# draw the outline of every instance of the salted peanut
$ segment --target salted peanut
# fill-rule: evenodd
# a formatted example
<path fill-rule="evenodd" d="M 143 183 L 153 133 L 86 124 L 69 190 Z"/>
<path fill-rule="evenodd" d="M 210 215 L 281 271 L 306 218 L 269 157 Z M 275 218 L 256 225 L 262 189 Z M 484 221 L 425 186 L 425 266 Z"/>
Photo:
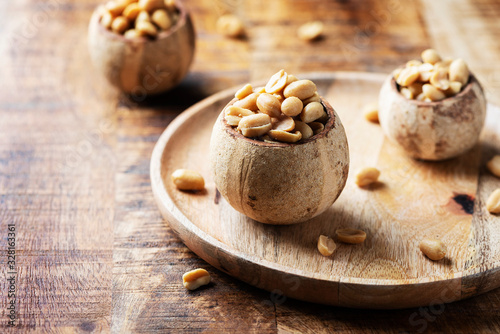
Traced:
<path fill-rule="evenodd" d="M 136 23 L 136 29 L 141 35 L 145 36 L 149 36 L 153 37 L 157 35 L 157 30 L 155 26 L 150 22 L 146 21 L 141 21 Z"/>
<path fill-rule="evenodd" d="M 447 249 L 446 245 L 440 240 L 427 238 L 420 242 L 419 249 L 430 259 L 436 261 L 443 259 L 446 255 Z"/>
<path fill-rule="evenodd" d="M 210 283 L 211 279 L 210 275 L 205 269 L 199 268 L 194 270 L 187 272 L 182 276 L 183 280 L 183 284 L 186 289 L 190 290 L 194 290 L 204 285 L 206 285 Z"/>
<path fill-rule="evenodd" d="M 101 18 L 101 23 L 105 28 L 110 29 L 113 21 L 114 20 L 114 16 L 108 11 L 104 11 Z"/>
<path fill-rule="evenodd" d="M 287 82 L 287 78 L 288 74 L 282 69 L 281 70 L 272 76 L 271 77 L 267 83 L 265 87 L 265 91 L 268 93 L 277 93 L 281 91 L 285 86 Z"/>
<path fill-rule="evenodd" d="M 235 15 L 228 14 L 222 16 L 218 19 L 216 24 L 216 28 L 219 33 L 224 35 L 228 37 L 232 37 L 234 38 L 242 36 L 244 34 L 245 30 L 243 22 Z"/>
<path fill-rule="evenodd" d="M 294 75 L 288 74 L 287 76 L 287 80 L 286 85 L 288 85 L 293 82 L 298 81 L 298 77 L 297 79 Z"/>
<path fill-rule="evenodd" d="M 308 123 L 308 125 L 312 130 L 314 135 L 315 135 L 323 131 L 324 129 L 324 124 L 323 124 L 319 122 L 310 122 L 312 123 Z"/>
<path fill-rule="evenodd" d="M 151 16 L 151 18 L 152 22 L 156 24 L 160 29 L 164 30 L 168 30 L 172 25 L 172 21 L 167 12 L 165 9 L 156 9 Z"/>
<path fill-rule="evenodd" d="M 259 87 L 258 87 L 253 90 L 254 93 L 265 93 L 265 87 L 263 86 Z"/>
<path fill-rule="evenodd" d="M 418 95 L 422 93 L 422 88 L 423 84 L 419 82 L 415 82 L 407 87 L 411 93 L 413 97 L 414 98 L 418 96 Z"/>
<path fill-rule="evenodd" d="M 133 3 L 129 4 L 124 10 L 123 12 L 123 16 L 124 16 L 131 21 L 134 21 L 137 17 L 139 14 L 141 10 L 138 4 L 139 3 Z"/>
<path fill-rule="evenodd" d="M 284 96 L 287 98 L 293 96 L 297 97 L 302 100 L 306 99 L 314 95 L 317 90 L 316 85 L 312 81 L 308 80 L 299 80 L 289 84 L 289 85 L 285 87 L 284 92 Z"/>
<path fill-rule="evenodd" d="M 357 244 L 362 243 L 364 242 L 366 238 L 366 234 L 364 231 L 357 229 L 347 228 L 343 228 L 345 229 L 337 229 L 336 231 L 337 239 L 341 242 L 351 244 Z"/>
<path fill-rule="evenodd" d="M 248 83 L 240 89 L 235 93 L 235 97 L 241 100 L 252 93 L 253 93 L 253 89 L 251 84 Z"/>
<path fill-rule="evenodd" d="M 262 136 L 262 139 L 264 142 L 276 144 L 274 143 L 280 143 L 280 142 L 273 140 L 270 136 L 266 134 L 267 135 Z"/>
<path fill-rule="evenodd" d="M 234 116 L 243 117 L 252 115 L 256 114 L 254 112 L 248 109 L 243 108 L 239 107 L 232 105 L 234 106 L 230 106 L 225 109 L 225 115 L 228 116 Z"/>
<path fill-rule="evenodd" d="M 500 188 L 498 188 L 490 195 L 486 203 L 486 207 L 489 212 L 492 213 L 496 214 L 500 213 Z"/>
<path fill-rule="evenodd" d="M 303 107 L 303 105 L 302 101 L 298 98 L 294 96 L 286 98 L 282 103 L 281 106 L 281 112 L 286 115 L 291 117 L 299 115 L 302 111 Z"/>
<path fill-rule="evenodd" d="M 324 256 L 331 256 L 334 252 L 336 248 L 336 244 L 335 244 L 334 240 L 324 235 L 320 235 L 317 245 L 318 251 Z"/>
<path fill-rule="evenodd" d="M 319 96 L 318 92 L 315 92 L 314 95 L 302 101 L 304 106 L 312 102 L 319 102 L 321 101 L 321 97 Z"/>
<path fill-rule="evenodd" d="M 443 99 L 446 97 L 444 93 L 432 85 L 428 84 L 424 84 L 422 88 L 424 96 L 432 101 L 438 101 Z"/>
<path fill-rule="evenodd" d="M 456 81 L 451 81 L 449 85 L 449 88 L 444 92 L 446 96 L 453 96 L 457 94 L 461 91 L 462 85 L 460 82 Z"/>
<path fill-rule="evenodd" d="M 279 141 L 284 142 L 292 143 L 301 140 L 302 136 L 302 135 L 299 131 L 295 131 L 294 133 L 289 132 L 280 130 L 270 130 L 268 134 L 271 138 Z"/>
<path fill-rule="evenodd" d="M 271 118 L 272 124 L 272 130 L 290 131 L 294 130 L 295 126 L 295 121 L 290 117 L 285 115 L 281 115 L 278 117 L 273 117 Z"/>
<path fill-rule="evenodd" d="M 196 171 L 185 169 L 177 169 L 172 173 L 171 178 L 175 186 L 180 190 L 200 190 L 204 189 L 205 185 L 204 179 L 201 174 Z"/>
<path fill-rule="evenodd" d="M 324 24 L 320 21 L 312 21 L 314 22 L 310 22 L 306 23 L 299 27 L 297 34 L 300 39 L 307 41 L 312 41 L 319 38 L 323 33 L 324 29 Z"/>
<path fill-rule="evenodd" d="M 377 101 L 366 104 L 363 108 L 363 114 L 365 118 L 369 121 L 374 123 L 378 123 L 379 122 L 378 113 L 378 101 Z"/>
<path fill-rule="evenodd" d="M 132 39 L 137 38 L 143 36 L 137 30 L 133 29 L 129 29 L 124 33 L 124 37 L 130 39 Z"/>
<path fill-rule="evenodd" d="M 243 117 L 231 115 L 227 115 L 223 118 L 225 118 L 227 124 L 231 126 L 238 126 L 239 124 L 239 123 Z"/>
<path fill-rule="evenodd" d="M 427 98 L 423 92 L 422 93 L 418 95 L 415 99 L 419 101 L 424 101 L 426 98 L 427 100 Z"/>
<path fill-rule="evenodd" d="M 459 58 L 459 59 L 454 60 L 450 65 L 449 72 L 449 77 L 451 81 L 456 81 L 461 82 L 463 86 L 465 86 L 469 79 L 469 70 L 464 60 Z"/>
<path fill-rule="evenodd" d="M 239 123 L 237 130 L 241 132 L 243 136 L 248 137 L 256 137 L 261 136 L 267 133 L 272 129 L 272 125 L 270 116 L 266 114 L 258 113 L 260 114 L 256 114 L 244 117 L 242 119 Z"/>
<path fill-rule="evenodd" d="M 434 71 L 434 72 L 431 76 L 429 81 L 431 85 L 432 85 L 440 90 L 444 91 L 448 89 L 449 88 L 450 82 L 448 79 L 448 74 L 447 70 L 443 69 L 439 69 Z"/>
<path fill-rule="evenodd" d="M 138 3 L 139 7 L 144 10 L 150 13 L 157 9 L 165 8 L 164 7 L 164 1 L 162 0 L 139 0 Z"/>
<path fill-rule="evenodd" d="M 419 66 L 423 64 L 420 60 L 411 60 L 406 63 L 406 67 L 413 66 Z"/>
<path fill-rule="evenodd" d="M 393 69 L 392 75 L 396 81 L 399 77 L 399 76 L 401 73 L 403 69 L 404 68 L 398 68 L 394 70 Z"/>
<path fill-rule="evenodd" d="M 433 73 L 434 69 L 434 67 L 433 65 L 428 63 L 424 63 L 418 67 L 419 73 L 419 78 L 418 80 L 422 82 L 428 82 Z"/>
<path fill-rule="evenodd" d="M 136 27 L 139 22 L 150 22 L 151 20 L 149 13 L 147 11 L 141 10 L 138 15 L 136 19 Z"/>
<path fill-rule="evenodd" d="M 397 79 L 397 83 L 402 86 L 408 86 L 418 80 L 420 76 L 419 67 L 415 66 L 410 66 L 412 67 L 407 67 L 402 70 Z"/>
<path fill-rule="evenodd" d="M 326 124 L 327 120 L 328 122 L 329 117 L 327 113 L 325 112 L 327 111 L 323 112 L 322 116 L 315 121 L 320 122 L 322 122 L 320 123 Z M 310 123 L 312 122 L 307 122 Z"/>
<path fill-rule="evenodd" d="M 372 167 L 364 167 L 356 174 L 356 178 L 355 183 L 360 187 L 362 187 L 367 186 L 376 182 L 377 182 L 380 175 L 380 171 L 376 168 Z"/>
<path fill-rule="evenodd" d="M 253 111 L 258 110 L 257 102 L 257 98 L 258 98 L 260 94 L 258 93 L 253 93 L 240 100 L 235 102 L 233 105 L 239 107 L 251 110 Z"/>
<path fill-rule="evenodd" d="M 498 177 L 500 177 L 500 155 L 496 155 L 487 163 L 487 167 L 492 174 Z"/>
<path fill-rule="evenodd" d="M 307 124 L 303 122 L 295 120 L 295 130 L 300 132 L 302 136 L 302 139 L 307 139 L 313 136 L 314 134 L 314 133 L 310 126 Z"/>
<path fill-rule="evenodd" d="M 432 49 L 426 49 L 421 53 L 421 57 L 424 63 L 434 64 L 440 61 L 441 61 L 441 57 L 439 55 L 436 50 Z"/>
<path fill-rule="evenodd" d="M 284 100 L 286 98 L 282 95 L 278 93 L 273 93 L 275 94 L 271 94 L 276 97 L 281 104 Z"/>
<path fill-rule="evenodd" d="M 129 23 L 128 19 L 123 16 L 117 16 L 113 21 L 111 27 L 114 32 L 120 34 L 124 33 L 129 27 Z"/>
<path fill-rule="evenodd" d="M 325 112 L 322 104 L 318 102 L 311 102 L 304 107 L 300 115 L 301 120 L 306 123 L 309 123 L 314 121 L 322 117 Z"/>
<path fill-rule="evenodd" d="M 115 17 L 116 17 L 122 14 L 123 10 L 126 8 L 127 4 L 127 2 L 125 1 L 109 1 L 107 4 L 106 2 L 105 9 L 108 11 Z"/>
<path fill-rule="evenodd" d="M 271 94 L 267 93 L 264 93 L 259 95 L 256 102 L 257 104 L 258 109 L 262 112 L 272 117 L 276 117 L 280 116 L 281 112 L 281 104 L 278 98 Z"/>
<path fill-rule="evenodd" d="M 400 90 L 400 93 L 405 97 L 408 99 L 413 99 L 414 97 L 413 93 L 408 88 L 404 87 L 403 86 Z"/>

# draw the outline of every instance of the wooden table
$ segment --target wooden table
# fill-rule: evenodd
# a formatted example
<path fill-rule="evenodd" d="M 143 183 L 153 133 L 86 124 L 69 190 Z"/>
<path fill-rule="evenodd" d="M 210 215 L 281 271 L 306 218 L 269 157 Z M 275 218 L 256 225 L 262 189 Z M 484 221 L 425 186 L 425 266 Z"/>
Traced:
<path fill-rule="evenodd" d="M 500 105 L 500 3 L 490 0 L 472 1 L 398 0 L 376 1 L 295 1 L 191 0 L 185 2 L 192 14 L 197 32 L 197 51 L 191 71 L 179 87 L 166 94 L 136 101 L 115 91 L 92 67 L 87 50 L 86 34 L 88 21 L 97 1 L 48 0 L 0 2 L 0 235 L 2 279 L 0 283 L 0 332 L 30 331 L 37 332 L 254 332 L 258 333 L 293 332 L 451 332 L 455 333 L 500 332 L 500 289 L 457 303 L 394 311 L 376 311 L 335 308 L 301 302 L 251 287 L 209 266 L 184 246 L 161 217 L 151 193 L 149 174 L 149 163 L 153 146 L 164 129 L 178 114 L 196 102 L 224 88 L 267 77 L 282 67 L 293 73 L 316 71 L 356 71 L 387 72 L 431 46 L 444 55 L 464 58 L 484 85 L 490 102 Z M 226 39 L 214 32 L 217 16 L 228 11 L 239 15 L 247 24 L 248 36 L 243 40 Z M 181 274 L 195 267 L 204 267 L 212 273 L 214 285 L 191 293 L 182 288 Z M 326 24 L 325 38 L 309 45 L 295 37 L 298 25 L 317 18 Z M 9 288 L 16 293 L 14 328 L 9 327 Z M 15 264 L 9 263 L 9 243 L 15 234 Z"/>

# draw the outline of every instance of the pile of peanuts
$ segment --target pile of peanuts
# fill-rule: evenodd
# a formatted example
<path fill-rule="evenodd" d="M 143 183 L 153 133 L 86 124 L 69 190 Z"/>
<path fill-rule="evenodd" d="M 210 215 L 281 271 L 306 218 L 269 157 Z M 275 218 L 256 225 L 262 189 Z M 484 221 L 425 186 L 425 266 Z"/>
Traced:
<path fill-rule="evenodd" d="M 107 2 L 101 9 L 101 18 L 100 23 L 106 28 L 127 38 L 145 37 L 154 38 L 162 31 L 165 31 L 175 25 L 178 19 L 179 12 L 177 8 L 174 0 L 114 0 Z"/>
<path fill-rule="evenodd" d="M 323 131 L 328 116 L 323 106 L 315 84 L 309 80 L 298 80 L 295 76 L 287 74 L 284 70 L 280 70 L 270 78 L 266 86 L 254 89 L 251 85 L 247 84 L 235 93 L 235 97 L 239 100 L 225 109 L 225 120 L 227 124 L 233 127 L 245 137 L 257 138 L 267 142 L 283 142 L 292 143 L 307 139 Z"/>
<path fill-rule="evenodd" d="M 438 53 L 433 49 L 428 49 L 423 51 L 421 55 L 422 61 L 418 60 L 412 60 L 406 63 L 406 67 L 397 69 L 392 73 L 395 79 L 400 88 L 400 93 L 407 98 L 428 102 L 441 100 L 458 94 L 469 81 L 469 70 L 467 64 L 461 59 L 442 59 Z"/>

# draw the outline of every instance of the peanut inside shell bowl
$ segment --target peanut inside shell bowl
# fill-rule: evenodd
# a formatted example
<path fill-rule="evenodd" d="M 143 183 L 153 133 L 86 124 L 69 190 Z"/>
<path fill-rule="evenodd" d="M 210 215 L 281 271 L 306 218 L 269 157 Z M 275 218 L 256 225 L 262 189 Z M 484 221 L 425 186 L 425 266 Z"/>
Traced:
<path fill-rule="evenodd" d="M 315 135 L 296 143 L 268 142 L 245 137 L 226 122 L 223 109 L 214 125 L 210 145 L 210 161 L 215 183 L 220 193 L 234 209 L 255 220 L 266 224 L 283 225 L 304 222 L 322 213 L 333 204 L 343 190 L 348 176 L 349 162 L 348 144 L 344 128 L 337 114 L 327 101 L 321 98 L 321 103 L 328 116 L 324 129 Z M 224 109 L 235 103 L 238 99 L 233 99 Z"/>
<path fill-rule="evenodd" d="M 176 5 L 178 12 L 177 22 L 167 30 L 159 32 L 155 38 L 140 36 L 129 38 L 109 30 L 100 23 L 104 12 L 102 6 L 95 10 L 90 20 L 88 32 L 88 46 L 92 61 L 97 70 L 105 76 L 111 84 L 124 92 L 142 98 L 150 94 L 157 94 L 167 91 L 180 83 L 187 73 L 193 58 L 195 46 L 195 31 L 189 13 L 179 1 Z"/>
<path fill-rule="evenodd" d="M 462 154 L 476 145 L 485 121 L 486 111 L 486 100 L 481 86 L 473 74 L 470 74 L 469 80 L 458 94 L 438 101 L 423 101 L 408 99 L 401 94 L 393 74 L 389 76 L 382 86 L 379 97 L 379 120 L 385 135 L 398 145 L 409 155 L 414 158 L 424 160 L 446 160 Z"/>

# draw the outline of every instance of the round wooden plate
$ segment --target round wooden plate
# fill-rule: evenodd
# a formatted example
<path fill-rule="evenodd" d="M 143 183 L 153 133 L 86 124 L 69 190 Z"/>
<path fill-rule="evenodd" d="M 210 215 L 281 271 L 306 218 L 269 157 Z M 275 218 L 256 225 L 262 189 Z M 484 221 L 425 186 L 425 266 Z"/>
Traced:
<path fill-rule="evenodd" d="M 350 175 L 345 189 L 337 201 L 323 214 L 303 224 L 284 226 L 270 226 L 253 221 L 234 210 L 217 192 L 210 171 L 208 157 L 210 136 L 213 123 L 236 89 L 228 89 L 204 100 L 185 111 L 169 125 L 154 148 L 151 161 L 152 189 L 161 212 L 172 228 L 189 248 L 213 266 L 243 281 L 271 292 L 274 297 L 282 295 L 307 301 L 342 306 L 368 308 L 400 308 L 447 303 L 476 295 L 500 287 L 500 217 L 487 212 L 483 204 L 493 190 L 500 187 L 500 180 L 489 173 L 484 166 L 487 160 L 500 152 L 500 108 L 490 105 L 481 144 L 461 157 L 443 162 L 420 162 L 407 157 L 384 137 L 380 127 L 365 120 L 361 112 L 364 105 L 376 101 L 385 74 L 336 72 L 299 76 L 315 81 L 319 91 L 337 111 L 344 125 L 349 142 L 351 162 Z M 335 236 L 335 230 L 345 227 L 360 228 L 368 233 L 364 244 L 352 245 L 337 243 L 337 249 L 331 257 L 321 256 L 316 246 L 319 235 Z M 198 193 L 177 191 L 170 180 L 171 173 L 180 167 L 200 171 L 206 180 L 206 191 Z M 427 259 L 419 250 L 419 243 L 423 237 L 435 237 L 444 241 L 449 249 L 446 258 L 436 262 Z M 374 166 L 381 170 L 381 183 L 362 190 L 353 184 L 354 170 L 364 166 Z"/>

